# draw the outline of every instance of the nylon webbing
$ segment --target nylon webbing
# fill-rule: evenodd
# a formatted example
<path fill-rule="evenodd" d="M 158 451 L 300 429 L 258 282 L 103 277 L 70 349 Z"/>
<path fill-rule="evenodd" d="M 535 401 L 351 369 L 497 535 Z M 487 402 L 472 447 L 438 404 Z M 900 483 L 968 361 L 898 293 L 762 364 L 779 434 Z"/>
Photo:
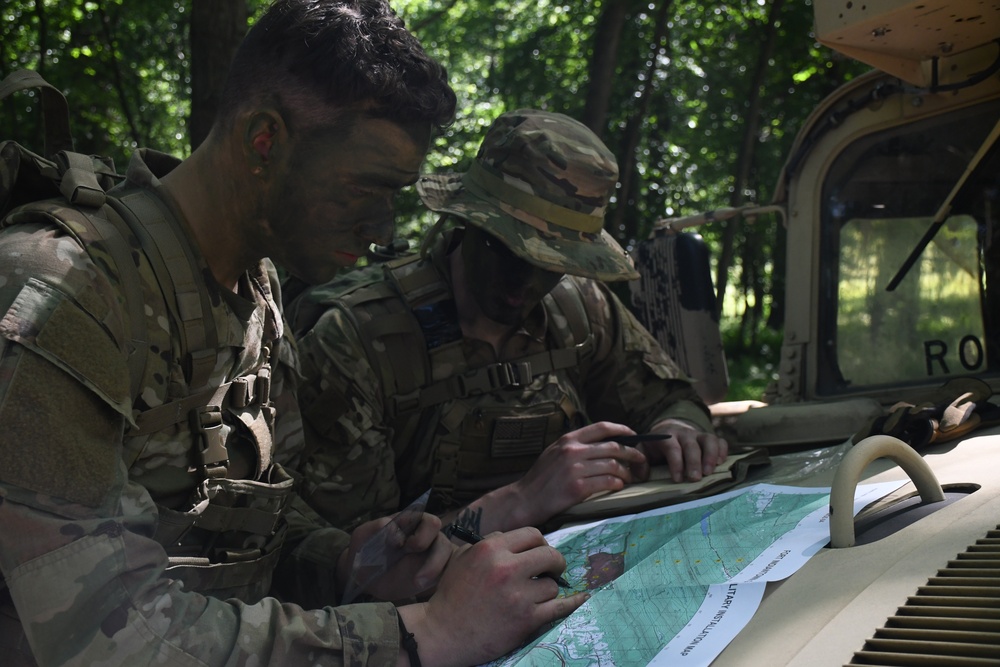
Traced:
<path fill-rule="evenodd" d="M 198 514 L 173 510 L 157 504 L 158 522 L 154 539 L 165 545 L 177 543 L 189 529 L 196 526 L 213 532 L 242 531 L 266 537 L 274 533 L 280 516 L 272 511 L 266 511 L 251 507 L 229 507 L 213 504 L 209 502 Z"/>
<path fill-rule="evenodd" d="M 35 70 L 17 70 L 8 75 L 0 84 L 0 100 L 16 92 L 37 87 L 41 92 L 41 97 L 44 126 L 44 156 L 50 157 L 61 151 L 73 151 L 73 141 L 69 123 L 69 109 L 67 100 L 61 91 L 44 80 Z"/>
<path fill-rule="evenodd" d="M 221 407 L 232 382 L 228 382 L 218 387 L 213 387 L 141 412 L 136 419 L 137 429 L 128 434 L 138 436 L 150 434 L 187 420 L 192 409 L 213 406 Z"/>
<path fill-rule="evenodd" d="M 407 294 L 401 292 L 394 272 L 399 266 L 393 266 L 387 273 L 394 279 L 375 282 L 355 290 L 339 299 L 356 318 L 359 334 L 369 359 L 374 360 L 373 371 L 378 374 L 383 386 L 383 391 L 387 398 L 409 393 L 421 386 L 428 374 L 424 355 L 414 355 L 415 348 L 423 349 L 421 329 L 407 309 Z M 384 349 L 376 350 L 372 343 L 377 340 L 385 344 Z M 416 258 L 407 258 L 400 266 L 407 266 Z"/>
<path fill-rule="evenodd" d="M 419 407 L 424 408 L 439 404 L 453 399 L 516 386 L 527 386 L 535 377 L 576 365 L 580 350 L 576 347 L 541 352 L 508 362 L 495 363 L 433 383 L 423 388 L 420 393 Z M 502 369 L 519 368 L 525 368 L 526 373 L 506 372 Z M 517 376 L 514 381 L 504 381 L 505 377 Z"/>
<path fill-rule="evenodd" d="M 534 378 L 551 372 L 577 366 L 581 357 L 593 346 L 593 338 L 581 299 L 574 286 L 562 280 L 544 299 L 547 308 L 563 314 L 567 324 L 558 329 L 561 338 L 559 347 L 507 362 L 496 363 L 420 386 L 416 383 L 410 391 L 399 391 L 389 397 L 397 414 L 416 408 L 423 409 L 465 396 L 529 384 Z M 431 263 L 424 263 L 415 267 L 408 263 L 391 272 L 409 308 L 420 302 L 408 292 L 407 288 L 432 294 L 442 290 L 448 295 L 447 286 Z M 400 346 L 388 346 L 386 352 L 378 356 L 382 364 L 387 363 L 398 372 L 400 368 L 413 368 L 412 348 L 407 345 L 406 358 L 400 358 Z M 410 312 L 406 314 L 411 328 L 416 321 Z M 388 315 L 372 315 L 373 322 Z M 394 325 L 402 330 L 402 325 L 394 316 Z M 419 394 L 415 401 L 413 394 L 415 390 Z M 551 322 L 562 318 L 549 318 Z"/>
<path fill-rule="evenodd" d="M 428 381 L 433 379 L 432 371 L 433 363 L 427 352 L 427 342 L 423 328 L 413 312 L 414 307 L 433 302 L 440 298 L 450 298 L 450 290 L 433 265 L 420 260 L 415 255 L 390 266 L 389 274 L 395 299 L 386 304 L 387 308 L 402 309 L 401 313 L 406 319 L 410 335 L 404 345 L 396 344 L 387 346 L 385 354 L 380 356 L 380 364 L 383 368 L 383 374 L 393 372 L 396 385 L 391 396 L 401 398 L 405 396 L 406 400 L 394 400 L 391 404 L 395 410 L 416 405 L 416 395 Z"/>
<path fill-rule="evenodd" d="M 145 302 L 140 274 L 135 264 L 127 241 L 128 235 L 127 225 L 109 208 L 104 209 L 113 215 L 108 220 L 96 214 L 86 216 L 112 256 L 125 295 L 127 323 L 130 338 L 127 362 L 130 370 L 130 397 L 134 403 L 141 390 L 148 358 L 148 347 L 145 306 Z"/>
<path fill-rule="evenodd" d="M 148 193 L 137 191 L 117 199 L 130 214 L 142 223 L 132 227 L 153 267 L 168 306 L 177 321 L 188 366 L 185 371 L 190 373 L 189 384 L 193 387 L 204 386 L 216 364 L 218 339 L 207 294 L 197 268 L 197 264 L 186 245 L 181 243 L 179 236 L 182 232 L 162 208 L 162 204 Z"/>
<path fill-rule="evenodd" d="M 406 312 L 399 312 L 397 313 L 387 313 L 379 316 L 363 324 L 361 332 L 363 336 L 369 336 L 373 338 L 380 338 L 387 335 L 398 334 L 414 334 L 413 316 Z"/>
<path fill-rule="evenodd" d="M 397 296 L 395 291 L 390 284 L 383 282 L 377 282 L 359 288 L 339 297 L 339 301 L 352 308 L 357 305 L 370 301 Z"/>
<path fill-rule="evenodd" d="M 562 344 L 567 347 L 573 345 L 575 341 L 584 341 L 592 337 L 588 318 L 578 288 L 571 278 L 564 278 L 543 299 L 547 310 L 561 313 L 566 326 L 560 326 L 560 318 L 550 318 L 550 321 L 563 337 Z"/>
<path fill-rule="evenodd" d="M 62 176 L 60 182 L 60 192 L 71 204 L 95 208 L 103 206 L 106 199 L 105 191 L 98 181 L 92 157 L 81 154 L 63 151 L 57 155 L 62 167 Z"/>
<path fill-rule="evenodd" d="M 168 577 L 185 582 L 185 586 L 204 595 L 210 595 L 214 591 L 228 591 L 258 584 L 263 576 L 273 572 L 282 553 L 280 549 L 275 549 L 252 560 L 218 563 L 213 563 L 207 558 L 188 558 L 171 556 L 165 573 Z M 222 593 L 228 598 L 228 593 Z"/>
<path fill-rule="evenodd" d="M 391 271 L 391 276 L 396 282 L 399 292 L 411 308 L 418 304 L 440 298 L 451 298 L 451 292 L 447 285 L 441 278 L 433 264 L 429 263 L 414 265 L 413 263 L 418 258 L 414 257 L 405 263 L 401 263 Z"/>

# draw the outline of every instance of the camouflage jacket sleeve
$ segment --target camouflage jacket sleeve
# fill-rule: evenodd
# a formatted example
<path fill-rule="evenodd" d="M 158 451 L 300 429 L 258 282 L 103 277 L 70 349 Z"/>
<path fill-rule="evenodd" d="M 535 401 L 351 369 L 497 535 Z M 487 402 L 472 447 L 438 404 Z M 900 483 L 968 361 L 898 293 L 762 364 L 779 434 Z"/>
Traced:
<path fill-rule="evenodd" d="M 399 505 L 400 491 L 395 472 L 395 456 L 392 446 L 392 428 L 387 424 L 380 380 L 370 363 L 354 319 L 349 310 L 336 305 L 327 309 L 309 332 L 298 340 L 299 359 L 303 382 L 298 394 L 303 416 L 307 454 L 297 469 L 302 476 L 302 492 L 308 503 L 322 516 L 336 526 L 349 529 L 363 522 L 396 512 Z"/>
<path fill-rule="evenodd" d="M 603 284 L 592 280 L 573 278 L 580 292 L 595 336 L 595 354 L 584 367 L 582 380 L 588 413 L 592 421 L 608 420 L 626 424 L 640 433 L 663 419 L 679 419 L 690 423 L 703 431 L 712 432 L 712 426 L 708 410 L 681 369 L 611 291 Z"/>
<path fill-rule="evenodd" d="M 120 456 L 129 388 L 117 291 L 71 237 L 27 223 L 0 232 L 0 514 L 0 568 L 38 664 L 173 665 L 392 665 L 398 656 L 398 632 L 392 605 L 355 605 L 308 610 L 270 597 L 256 604 L 207 597 L 186 590 L 165 574 L 166 553 L 151 537 L 158 513 L 147 490 L 130 479 Z"/>

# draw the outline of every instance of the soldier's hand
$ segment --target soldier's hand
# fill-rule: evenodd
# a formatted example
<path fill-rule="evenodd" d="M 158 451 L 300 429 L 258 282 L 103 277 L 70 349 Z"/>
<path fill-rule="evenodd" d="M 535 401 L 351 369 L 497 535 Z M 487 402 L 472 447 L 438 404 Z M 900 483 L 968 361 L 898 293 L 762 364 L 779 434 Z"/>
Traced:
<path fill-rule="evenodd" d="M 399 540 L 407 555 L 373 582 L 365 591 L 378 599 L 389 601 L 411 598 L 434 587 L 450 559 L 455 547 L 441 532 L 441 521 L 437 516 L 424 513 L 415 531 L 408 537 L 400 533 Z M 338 567 L 338 576 L 350 571 L 356 553 L 372 535 L 390 521 L 391 516 L 360 524 L 352 533 L 350 546 Z"/>
<path fill-rule="evenodd" d="M 615 436 L 634 435 L 634 431 L 626 426 L 609 422 L 599 422 L 565 434 L 545 449 L 526 474 L 513 485 L 521 505 L 525 520 L 519 525 L 536 525 L 595 494 L 619 490 L 634 480 L 634 470 L 646 467 L 646 457 L 639 449 L 622 445 L 614 441 Z"/>
<path fill-rule="evenodd" d="M 652 427 L 651 432 L 668 434 L 673 437 L 664 440 L 642 443 L 638 446 L 646 455 L 649 464 L 667 464 L 674 482 L 689 481 L 699 481 L 704 476 L 712 473 L 718 465 L 725 461 L 728 455 L 728 444 L 726 440 L 711 433 L 702 432 L 688 423 L 674 420 L 664 420 Z M 648 478 L 648 469 L 637 468 L 633 471 L 638 479 Z"/>
<path fill-rule="evenodd" d="M 538 576 L 545 573 L 562 574 L 566 562 L 559 552 L 548 545 L 536 528 L 522 528 L 506 533 L 493 533 L 477 544 L 460 548 L 455 552 L 433 596 L 425 603 L 399 608 L 407 629 L 414 634 L 422 664 L 446 667 L 480 664 L 505 654 L 519 646 L 541 627 L 572 612 L 589 598 L 588 594 L 580 593 L 566 597 L 557 597 L 560 589 L 552 579 Z"/>

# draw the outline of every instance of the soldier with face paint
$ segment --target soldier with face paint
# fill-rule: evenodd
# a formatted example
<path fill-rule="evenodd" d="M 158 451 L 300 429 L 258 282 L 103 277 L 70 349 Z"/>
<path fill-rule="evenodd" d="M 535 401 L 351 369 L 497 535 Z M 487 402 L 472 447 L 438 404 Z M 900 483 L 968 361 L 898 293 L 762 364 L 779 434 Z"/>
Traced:
<path fill-rule="evenodd" d="M 295 495 L 293 477 L 275 460 L 300 444 L 295 398 L 281 391 L 272 365 L 279 357 L 294 366 L 294 352 L 283 332 L 275 261 L 302 280 L 323 282 L 392 233 L 394 193 L 417 178 L 432 133 L 452 121 L 456 99 L 442 67 L 430 58 L 384 0 L 275 0 L 250 30 L 234 60 L 209 137 L 184 161 L 145 148 L 132 157 L 125 182 L 106 193 L 98 187 L 89 156 L 65 171 L 63 185 L 90 173 L 86 200 L 59 198 L 19 206 L 0 220 L 0 661 L 6 667 L 63 665 L 235 667 L 471 665 L 501 656 L 546 624 L 580 606 L 585 596 L 559 597 L 557 585 L 541 574 L 561 571 L 566 562 L 535 529 L 515 530 L 458 551 L 440 532 L 440 518 L 424 513 L 399 562 L 364 592 L 372 598 L 366 604 L 341 604 L 355 552 L 388 518 L 365 523 L 349 535 L 321 521 Z M 5 144 L 0 161 L 0 200 L 5 201 L 14 174 Z M 431 590 L 430 599 L 414 602 L 414 595 Z"/>
<path fill-rule="evenodd" d="M 727 443 L 713 434 L 708 410 L 681 371 L 603 283 L 638 277 L 628 256 L 603 229 L 605 208 L 616 186 L 618 171 L 614 157 L 588 128 L 562 114 L 522 109 L 501 115 L 489 129 L 470 168 L 465 173 L 423 176 L 416 186 L 426 206 L 443 214 L 422 245 L 422 253 L 356 271 L 296 296 L 287 313 L 297 335 L 305 384 L 299 396 L 306 429 L 306 449 L 297 465 L 304 478 L 304 494 L 313 509 L 342 527 L 398 508 L 431 487 L 433 511 L 483 533 L 539 524 L 595 493 L 617 490 L 647 476 L 651 463 L 667 463 L 675 480 L 699 480 L 727 457 Z M 615 438 L 636 433 L 668 433 L 670 438 L 633 447 L 623 446 Z"/>

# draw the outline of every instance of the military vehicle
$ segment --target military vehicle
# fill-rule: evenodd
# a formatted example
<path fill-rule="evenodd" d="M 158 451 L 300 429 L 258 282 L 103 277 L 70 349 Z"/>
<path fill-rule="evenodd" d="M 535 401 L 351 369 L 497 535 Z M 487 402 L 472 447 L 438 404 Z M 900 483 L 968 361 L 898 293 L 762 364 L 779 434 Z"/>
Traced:
<path fill-rule="evenodd" d="M 751 474 L 746 483 L 763 481 L 806 486 L 832 486 L 851 496 L 858 481 L 918 478 L 846 523 L 831 501 L 843 534 L 786 581 L 770 584 L 758 614 L 713 663 L 713 667 L 868 665 L 1000 665 L 1000 429 L 994 394 L 1000 386 L 1000 2 L 985 0 L 814 0 L 816 35 L 820 43 L 875 67 L 823 100 L 800 129 L 770 204 L 661 221 L 650 242 L 682 244 L 699 225 L 718 219 L 777 213 L 787 229 L 786 319 L 777 378 L 761 401 L 724 402 L 727 379 L 718 336 L 705 335 L 707 313 L 682 291 L 695 262 L 689 252 L 672 271 L 640 262 L 643 277 L 632 304 L 668 350 L 684 360 L 726 435 L 736 444 L 767 447 L 772 464 Z M 674 298 L 674 305 L 651 307 L 661 298 Z M 679 288 L 662 276 L 680 277 Z"/>

